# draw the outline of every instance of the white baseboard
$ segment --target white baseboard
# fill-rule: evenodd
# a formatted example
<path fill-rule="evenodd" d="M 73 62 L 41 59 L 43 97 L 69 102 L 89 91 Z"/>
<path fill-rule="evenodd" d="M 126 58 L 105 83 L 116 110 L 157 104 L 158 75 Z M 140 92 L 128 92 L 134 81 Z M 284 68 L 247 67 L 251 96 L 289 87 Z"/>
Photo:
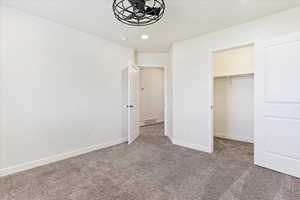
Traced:
<path fill-rule="evenodd" d="M 212 151 L 211 147 L 207 146 L 200 145 L 196 144 L 188 143 L 183 141 L 177 140 L 173 138 L 172 141 L 173 144 L 176 145 L 184 147 L 195 150 L 200 151 L 206 152 L 208 153 L 212 153 Z"/>
<path fill-rule="evenodd" d="M 171 136 L 167 135 L 167 136 L 171 142 L 173 144 L 174 144 L 173 139 Z"/>
<path fill-rule="evenodd" d="M 129 139 L 126 138 L 122 138 L 120 139 L 105 143 L 91 146 L 83 148 L 73 151 L 56 155 L 37 160 L 10 167 L 2 169 L 0 169 L 0 177 L 6 176 L 9 175 L 16 173 L 34 168 L 45 165 L 55 162 L 67 159 L 73 157 L 77 156 L 91 152 L 105 148 L 120 144 L 125 142 Z"/>
<path fill-rule="evenodd" d="M 156 121 L 158 122 L 147 124 L 143 123 L 145 122 L 140 122 L 140 127 L 150 126 L 164 123 L 164 121 Z"/>
<path fill-rule="evenodd" d="M 253 143 L 253 139 L 241 137 L 233 136 L 226 134 L 225 134 L 221 132 L 215 132 L 214 136 L 216 137 L 223 138 L 231 140 L 235 140 L 243 142 L 252 143 Z"/>

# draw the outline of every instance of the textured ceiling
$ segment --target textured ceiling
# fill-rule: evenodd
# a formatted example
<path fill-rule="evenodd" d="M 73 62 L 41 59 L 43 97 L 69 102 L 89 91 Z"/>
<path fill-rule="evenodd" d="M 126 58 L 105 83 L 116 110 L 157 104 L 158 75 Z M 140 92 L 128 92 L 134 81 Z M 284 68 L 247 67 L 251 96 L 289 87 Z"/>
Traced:
<path fill-rule="evenodd" d="M 134 48 L 139 51 L 167 51 L 170 46 L 173 42 L 183 40 L 201 34 L 211 32 L 235 25 L 239 24 L 278 12 L 300 6 L 300 0 L 165 0 L 166 6 L 166 13 L 162 20 L 156 24 L 145 27 L 133 27 L 122 24 L 115 19 L 111 8 L 113 0 L 2 0 L 3 5 L 11 6 L 31 14 L 43 17 L 62 24 L 68 25 L 83 31 L 98 35 L 105 39 L 119 43 L 119 44 Z M 140 39 L 141 34 L 148 34 L 151 38 L 146 41 Z M 124 42 L 122 38 L 128 38 Z"/>

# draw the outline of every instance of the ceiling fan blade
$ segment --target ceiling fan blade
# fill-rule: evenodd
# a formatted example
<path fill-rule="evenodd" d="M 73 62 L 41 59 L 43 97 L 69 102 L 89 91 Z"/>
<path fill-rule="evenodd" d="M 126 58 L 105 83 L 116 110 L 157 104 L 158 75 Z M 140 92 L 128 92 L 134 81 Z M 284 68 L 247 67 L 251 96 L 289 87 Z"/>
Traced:
<path fill-rule="evenodd" d="M 159 7 L 152 7 L 146 6 L 146 14 L 148 15 L 155 16 L 159 16 L 161 12 L 161 8 Z"/>
<path fill-rule="evenodd" d="M 145 10 L 145 6 L 146 2 L 145 0 L 127 0 L 131 3 L 130 4 L 134 6 L 134 8 L 140 11 L 144 11 Z"/>

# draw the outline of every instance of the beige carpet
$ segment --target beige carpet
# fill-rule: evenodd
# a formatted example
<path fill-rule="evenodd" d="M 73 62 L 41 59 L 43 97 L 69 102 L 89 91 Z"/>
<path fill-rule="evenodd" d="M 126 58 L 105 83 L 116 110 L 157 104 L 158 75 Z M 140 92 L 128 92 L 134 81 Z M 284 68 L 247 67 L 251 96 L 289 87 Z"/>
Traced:
<path fill-rule="evenodd" d="M 216 151 L 212 154 L 203 153 L 172 145 L 168 139 L 163 136 L 163 125 L 142 127 L 142 136 L 132 145 L 123 144 L 52 164 L 0 179 L 0 200 L 286 200 L 300 200 L 300 180 L 292 177 L 253 165 L 253 146 L 249 144 L 220 139 L 216 139 L 215 143 Z"/>

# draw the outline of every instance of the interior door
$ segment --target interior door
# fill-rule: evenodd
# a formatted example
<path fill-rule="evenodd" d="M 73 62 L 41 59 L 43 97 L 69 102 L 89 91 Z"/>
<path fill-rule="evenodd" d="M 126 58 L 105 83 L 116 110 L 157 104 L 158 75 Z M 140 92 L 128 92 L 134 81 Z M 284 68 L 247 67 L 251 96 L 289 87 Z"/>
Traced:
<path fill-rule="evenodd" d="M 128 102 L 127 106 L 128 110 L 128 143 L 130 144 L 133 142 L 138 138 L 139 134 L 139 68 L 132 65 L 131 64 L 128 68 Z"/>
<path fill-rule="evenodd" d="M 300 178 L 300 33 L 287 36 L 270 41 L 260 42 L 257 43 L 257 62 L 255 76 L 255 135 L 254 139 L 255 145 L 255 164 L 264 167 L 288 174 Z"/>

